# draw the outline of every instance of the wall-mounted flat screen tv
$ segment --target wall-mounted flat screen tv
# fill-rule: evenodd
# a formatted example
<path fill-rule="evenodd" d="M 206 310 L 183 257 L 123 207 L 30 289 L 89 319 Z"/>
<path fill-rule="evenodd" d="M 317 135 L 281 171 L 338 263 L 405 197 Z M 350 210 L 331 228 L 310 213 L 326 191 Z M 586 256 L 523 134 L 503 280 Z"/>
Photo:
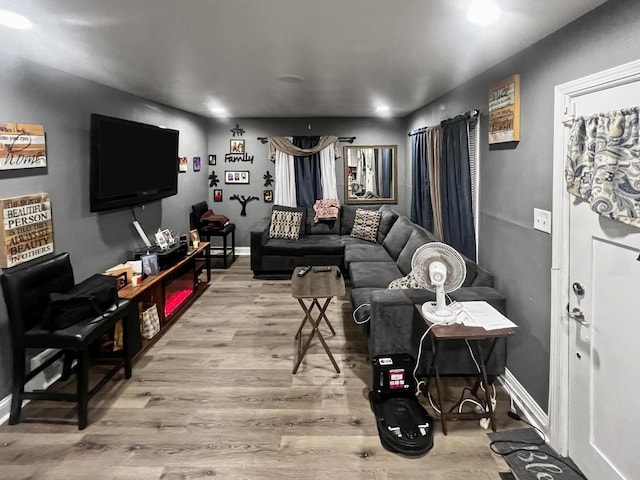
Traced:
<path fill-rule="evenodd" d="M 98 114 L 91 114 L 90 198 L 90 211 L 95 212 L 139 205 L 177 194 L 178 188 L 178 157 L 179 131 Z"/>

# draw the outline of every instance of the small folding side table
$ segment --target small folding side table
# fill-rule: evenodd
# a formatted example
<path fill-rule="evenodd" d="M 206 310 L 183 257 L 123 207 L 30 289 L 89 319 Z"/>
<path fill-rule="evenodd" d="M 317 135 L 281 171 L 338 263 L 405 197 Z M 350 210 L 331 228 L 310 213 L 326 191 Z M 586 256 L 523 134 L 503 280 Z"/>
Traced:
<path fill-rule="evenodd" d="M 432 353 L 432 360 L 428 372 L 427 380 L 424 392 L 428 392 L 430 381 L 435 378 L 437 394 L 443 433 L 447 435 L 446 420 L 478 420 L 484 418 L 489 418 L 493 433 L 496 431 L 495 418 L 490 396 L 488 379 L 485 366 L 490 359 L 499 338 L 512 335 L 516 332 L 511 328 L 505 328 L 494 330 L 486 330 L 481 327 L 471 327 L 459 324 L 451 325 L 436 325 L 431 328 L 430 333 Z M 439 357 L 440 343 L 451 340 L 463 340 L 467 341 L 472 350 L 480 369 L 474 385 L 471 391 L 472 395 L 477 396 L 482 383 L 484 387 L 484 397 L 487 407 L 487 411 L 481 412 L 464 412 L 446 411 L 443 404 L 440 386 L 439 363 Z M 414 305 L 429 328 L 433 325 L 423 316 L 421 304 Z M 491 339 L 489 348 L 483 356 L 482 344 L 485 339 Z"/>
<path fill-rule="evenodd" d="M 332 266 L 328 272 L 314 272 L 313 267 L 304 277 L 298 277 L 298 273 L 302 267 L 296 267 L 291 278 L 291 288 L 292 296 L 297 299 L 305 314 L 295 336 L 296 344 L 296 353 L 294 361 L 294 367 L 292 373 L 296 374 L 304 356 L 307 351 L 314 336 L 318 337 L 331 361 L 337 373 L 341 372 L 323 336 L 318 327 L 323 319 L 327 324 L 333 335 L 335 335 L 335 330 L 327 318 L 326 311 L 333 297 L 345 295 L 345 286 L 343 277 L 337 266 Z M 312 328 L 311 333 L 307 336 L 303 335 L 303 328 L 308 320 Z M 312 312 L 315 307 L 318 311 L 317 316 L 313 317 Z M 311 301 L 308 306 L 306 302 Z"/>

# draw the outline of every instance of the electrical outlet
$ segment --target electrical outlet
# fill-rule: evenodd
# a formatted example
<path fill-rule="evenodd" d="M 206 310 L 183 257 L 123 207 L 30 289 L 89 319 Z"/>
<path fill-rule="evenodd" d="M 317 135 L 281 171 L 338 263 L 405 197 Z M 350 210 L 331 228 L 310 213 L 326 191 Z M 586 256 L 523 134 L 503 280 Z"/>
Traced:
<path fill-rule="evenodd" d="M 551 212 L 542 209 L 534 208 L 534 217 L 533 228 L 542 232 L 551 233 Z"/>

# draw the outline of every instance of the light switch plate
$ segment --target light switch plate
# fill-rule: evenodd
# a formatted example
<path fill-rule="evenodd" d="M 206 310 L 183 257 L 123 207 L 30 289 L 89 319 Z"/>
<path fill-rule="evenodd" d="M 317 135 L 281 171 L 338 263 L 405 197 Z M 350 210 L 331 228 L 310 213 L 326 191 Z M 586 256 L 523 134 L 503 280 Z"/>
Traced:
<path fill-rule="evenodd" d="M 551 233 L 551 212 L 542 209 L 534 208 L 534 217 L 533 228 L 542 232 Z"/>

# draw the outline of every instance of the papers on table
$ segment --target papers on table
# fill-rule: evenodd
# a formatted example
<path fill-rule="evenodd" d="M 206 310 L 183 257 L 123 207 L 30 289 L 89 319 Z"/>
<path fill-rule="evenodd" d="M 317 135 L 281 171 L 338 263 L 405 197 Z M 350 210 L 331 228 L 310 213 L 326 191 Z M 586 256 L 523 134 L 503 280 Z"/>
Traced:
<path fill-rule="evenodd" d="M 465 326 L 474 327 L 482 327 L 486 330 L 493 330 L 505 328 L 517 328 L 516 324 L 512 322 L 493 307 L 485 301 L 469 301 L 467 302 L 456 302 L 461 308 L 458 317 L 458 322 L 462 322 Z"/>

